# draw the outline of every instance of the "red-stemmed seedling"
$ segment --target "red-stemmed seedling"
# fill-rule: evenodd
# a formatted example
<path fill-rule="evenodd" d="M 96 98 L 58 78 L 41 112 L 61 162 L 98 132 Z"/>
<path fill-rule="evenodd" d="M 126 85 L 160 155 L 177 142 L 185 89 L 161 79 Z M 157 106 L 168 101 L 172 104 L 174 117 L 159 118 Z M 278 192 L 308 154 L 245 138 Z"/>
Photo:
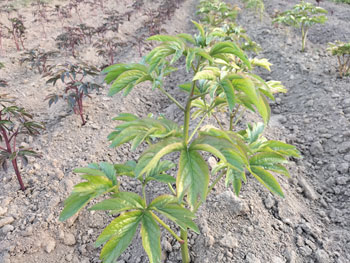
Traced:
<path fill-rule="evenodd" d="M 51 51 L 45 52 L 45 50 L 38 48 L 34 49 L 32 49 L 24 53 L 22 58 L 20 60 L 21 65 L 24 63 L 29 63 L 31 68 L 32 69 L 36 68 L 40 74 L 46 73 L 48 71 L 48 67 L 47 63 L 49 59 L 58 54 L 58 52 L 56 51 Z"/>
<path fill-rule="evenodd" d="M 45 27 L 45 23 L 49 22 L 49 20 L 47 16 L 47 5 L 45 1 L 41 0 L 36 0 L 35 3 L 32 3 L 32 6 L 35 6 L 35 10 L 33 11 L 33 15 L 36 19 L 35 18 L 34 22 L 39 22 L 42 28 L 45 39 L 47 36 Z"/>
<path fill-rule="evenodd" d="M 64 91 L 63 94 L 51 94 L 45 99 L 49 101 L 49 106 L 56 102 L 60 99 L 64 99 L 68 104 L 75 114 L 79 114 L 81 118 L 83 127 L 86 123 L 86 119 L 84 118 L 83 103 L 83 98 L 86 97 L 92 98 L 89 95 L 90 92 L 95 89 L 97 90 L 103 86 L 91 80 L 94 76 L 98 75 L 99 71 L 97 68 L 88 65 L 82 62 L 78 65 L 67 63 L 60 65 L 52 66 L 48 74 L 52 77 L 45 83 L 52 83 L 54 86 L 58 80 L 62 80 L 61 81 L 64 87 Z M 85 79 L 90 76 L 90 81 Z"/>
<path fill-rule="evenodd" d="M 112 37 L 114 38 L 99 39 L 94 45 L 98 50 L 97 49 L 97 54 L 109 60 L 109 65 L 115 64 L 114 63 L 114 57 L 116 56 L 117 52 L 117 48 L 122 46 L 126 44 L 119 42 L 117 37 Z"/>
<path fill-rule="evenodd" d="M 56 40 L 56 44 L 59 49 L 65 49 L 66 51 L 69 50 L 72 52 L 72 56 L 76 58 L 76 46 L 80 44 L 84 41 L 85 41 L 85 37 L 80 28 L 78 27 L 64 27 L 65 31 L 65 32 L 57 36 Z"/>
<path fill-rule="evenodd" d="M 14 18 L 9 18 L 10 24 L 11 22 L 11 27 L 4 26 L 7 28 L 9 34 L 12 35 L 14 41 L 16 46 L 16 48 L 19 52 L 20 48 L 20 43 L 22 47 L 24 50 L 24 41 L 26 29 L 23 23 L 22 18 L 23 17 L 19 16 Z"/>
<path fill-rule="evenodd" d="M 39 134 L 44 127 L 42 123 L 36 122 L 32 120 L 33 118 L 26 110 L 13 104 L 13 100 L 6 99 L 6 95 L 0 95 L 0 104 L 2 108 L 0 111 L 0 140 L 3 144 L 0 148 L 0 165 L 6 172 L 8 169 L 8 162 L 11 162 L 19 183 L 21 190 L 25 191 L 25 188 L 18 165 L 18 159 L 21 160 L 22 165 L 27 165 L 28 161 L 28 156 L 35 157 L 39 157 L 41 155 L 29 148 L 21 147 L 17 147 L 19 136 L 23 139 L 23 136 L 34 136 Z"/>

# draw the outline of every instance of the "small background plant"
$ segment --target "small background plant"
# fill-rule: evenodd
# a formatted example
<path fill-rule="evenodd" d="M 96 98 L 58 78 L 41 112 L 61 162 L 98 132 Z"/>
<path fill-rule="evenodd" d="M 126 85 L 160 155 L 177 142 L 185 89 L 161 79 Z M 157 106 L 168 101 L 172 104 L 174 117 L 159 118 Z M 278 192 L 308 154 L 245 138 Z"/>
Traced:
<path fill-rule="evenodd" d="M 69 107 L 73 110 L 75 114 L 79 114 L 82 121 L 82 125 L 86 125 L 86 119 L 84 118 L 83 103 L 83 97 L 90 97 L 89 94 L 92 90 L 97 90 L 102 87 L 91 79 L 99 73 L 98 69 L 85 63 L 82 62 L 78 64 L 65 63 L 67 64 L 57 65 L 50 67 L 48 73 L 44 77 L 48 75 L 52 77 L 47 80 L 46 84 L 51 83 L 56 86 L 57 81 L 60 79 L 64 87 L 64 94 L 50 94 L 47 98 L 50 107 L 54 103 L 56 103 L 60 99 L 64 99 L 68 103 Z"/>
<path fill-rule="evenodd" d="M 349 75 L 350 71 L 350 43 L 346 43 L 339 41 L 334 42 L 336 43 L 329 43 L 328 46 L 327 51 L 329 51 L 332 55 L 337 57 L 338 64 L 338 68 L 339 76 L 341 77 Z"/>
<path fill-rule="evenodd" d="M 304 51 L 305 49 L 309 28 L 316 24 L 322 24 L 326 22 L 328 18 L 323 14 L 328 14 L 327 10 L 323 9 L 324 8 L 314 6 L 313 4 L 302 1 L 291 9 L 280 14 L 273 20 L 273 23 L 282 23 L 296 28 L 300 28 L 302 36 L 302 44 L 301 51 Z"/>
<path fill-rule="evenodd" d="M 265 6 L 263 0 L 242 0 L 244 3 L 246 8 L 254 10 L 255 13 L 259 15 L 260 19 L 261 20 L 262 20 L 265 8 Z"/>
<path fill-rule="evenodd" d="M 11 162 L 19 183 L 21 190 L 25 191 L 25 188 L 18 165 L 18 160 L 21 160 L 22 165 L 28 165 L 28 156 L 33 157 L 40 157 L 42 156 L 30 148 L 20 147 L 16 146 L 19 144 L 18 140 L 22 140 L 27 136 L 37 136 L 44 127 L 42 123 L 36 122 L 32 120 L 34 118 L 23 108 L 19 107 L 14 104 L 14 100 L 10 99 L 5 95 L 0 95 L 0 102 L 1 106 L 0 115 L 0 140 L 3 144 L 0 148 L 0 165 L 6 172 L 8 169 L 8 162 Z"/>

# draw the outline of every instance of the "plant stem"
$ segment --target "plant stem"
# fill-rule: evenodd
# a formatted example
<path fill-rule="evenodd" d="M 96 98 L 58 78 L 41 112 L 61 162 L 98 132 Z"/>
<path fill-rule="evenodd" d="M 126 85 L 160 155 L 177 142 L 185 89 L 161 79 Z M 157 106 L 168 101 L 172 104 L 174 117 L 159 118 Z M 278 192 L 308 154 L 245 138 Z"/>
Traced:
<path fill-rule="evenodd" d="M 172 101 L 183 111 L 185 111 L 185 108 L 173 97 L 161 87 L 159 87 L 159 90 L 164 94 Z"/>
<path fill-rule="evenodd" d="M 196 133 L 199 128 L 201 127 L 201 125 L 207 116 L 206 113 L 199 122 L 196 127 L 192 133 L 189 138 L 189 141 L 191 141 L 191 140 Z"/>
<path fill-rule="evenodd" d="M 230 122 L 229 131 L 232 131 L 233 129 L 233 121 L 236 115 L 237 114 L 240 107 L 240 105 L 238 105 L 238 106 L 234 112 L 230 114 Z"/>
<path fill-rule="evenodd" d="M 163 221 L 155 214 L 151 211 L 150 212 L 156 221 L 166 229 L 177 241 L 181 244 L 185 243 L 183 239 L 178 236 L 168 225 L 163 222 L 165 221 Z"/>
<path fill-rule="evenodd" d="M 181 229 L 181 232 L 180 236 L 184 242 L 181 245 L 182 263 L 189 263 L 190 261 L 188 246 L 188 230 L 185 230 Z"/>
<path fill-rule="evenodd" d="M 224 129 L 219 120 L 213 112 L 212 114 L 213 116 L 222 130 L 224 130 Z"/>
<path fill-rule="evenodd" d="M 17 159 L 15 157 L 12 161 L 12 164 L 16 174 L 18 180 L 20 185 L 20 187 L 22 191 L 25 191 L 25 187 L 19 171 L 17 163 Z"/>

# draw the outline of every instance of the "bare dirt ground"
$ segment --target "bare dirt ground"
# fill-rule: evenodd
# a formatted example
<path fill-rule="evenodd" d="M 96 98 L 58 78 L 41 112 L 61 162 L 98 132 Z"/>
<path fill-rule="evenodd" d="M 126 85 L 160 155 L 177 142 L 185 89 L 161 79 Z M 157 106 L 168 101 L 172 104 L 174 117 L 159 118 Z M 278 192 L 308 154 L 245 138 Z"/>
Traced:
<path fill-rule="evenodd" d="M 259 58 L 265 57 L 273 63 L 272 72 L 258 72 L 267 80 L 280 80 L 288 89 L 288 94 L 280 95 L 272 105 L 273 115 L 266 133 L 267 137 L 286 141 L 297 146 L 304 158 L 291 162 L 290 169 L 292 179 L 279 179 L 287 198 L 283 199 L 275 197 L 253 180 L 244 186 L 240 198 L 235 197 L 231 190 L 219 185 L 209 197 L 207 202 L 200 210 L 196 221 L 200 227 L 202 235 L 190 234 L 190 246 L 192 261 L 200 263 L 223 262 L 273 263 L 290 262 L 350 263 L 350 184 L 349 165 L 350 157 L 350 101 L 349 96 L 350 78 L 339 79 L 335 70 L 336 60 L 325 51 L 327 43 L 337 40 L 349 41 L 350 31 L 350 5 L 321 1 L 321 6 L 329 11 L 327 24 L 311 28 L 306 52 L 300 52 L 300 33 L 296 30 L 271 25 L 271 16 L 278 10 L 285 10 L 299 1 L 271 0 L 265 2 L 266 11 L 261 22 L 256 14 L 244 9 L 240 1 L 230 1 L 242 7 L 238 22 L 262 48 Z M 178 111 L 159 93 L 153 93 L 148 85 L 134 90 L 127 98 L 107 97 L 107 87 L 92 95 L 91 99 L 85 100 L 85 113 L 89 120 L 82 128 L 79 116 L 67 113 L 67 105 L 61 101 L 49 108 L 44 98 L 61 87 L 46 84 L 43 78 L 27 64 L 20 65 L 19 61 L 24 51 L 17 52 L 12 39 L 3 39 L 0 61 L 6 65 L 0 72 L 0 79 L 7 80 L 8 86 L 1 88 L 0 93 L 10 93 L 16 97 L 18 104 L 32 112 L 37 120 L 45 123 L 47 128 L 40 136 L 24 141 L 43 154 L 43 159 L 32 160 L 22 171 L 27 190 L 22 192 L 13 171 L 0 172 L 0 263 L 71 262 L 99 262 L 100 248 L 94 248 L 95 239 L 112 218 L 108 214 L 84 210 L 76 217 L 63 223 L 58 221 L 59 214 L 63 207 L 63 202 L 80 179 L 72 170 L 92 162 L 108 161 L 114 163 L 138 158 L 140 151 L 133 152 L 127 147 L 111 149 L 106 138 L 116 124 L 111 118 L 122 112 L 129 112 L 142 116 L 162 113 L 176 121 L 182 121 Z M 45 31 L 33 15 L 36 6 L 24 6 L 18 1 L 3 1 L 0 4 L 15 3 L 19 14 L 23 16 L 27 31 L 24 45 L 27 50 L 39 47 L 48 51 L 57 49 L 54 39 L 63 31 L 63 26 L 73 26 L 83 23 L 96 27 L 104 23 L 108 10 L 119 14 L 121 21 L 118 32 L 106 32 L 112 36 L 117 36 L 121 43 L 114 61 L 121 62 L 139 61 L 150 45 L 139 41 L 143 36 L 148 37 L 152 32 L 152 22 L 145 12 L 165 10 L 169 17 L 162 16 L 160 31 L 164 33 L 195 33 L 190 20 L 195 18 L 196 0 L 172 1 L 136 1 L 140 6 L 135 6 L 132 0 L 105 0 L 103 9 L 97 5 L 92 6 L 83 0 L 67 19 L 60 18 L 54 13 L 55 5 L 66 6 L 70 1 L 49 1 Z M 92 43 L 83 43 L 77 47 L 77 58 L 72 57 L 69 51 L 62 50 L 47 63 L 54 64 L 79 59 L 99 67 L 108 64 L 104 58 L 100 57 Z M 143 251 L 140 239 L 136 237 L 131 247 L 125 251 L 117 263 L 142 263 L 148 261 Z M 180 245 L 168 235 L 162 239 L 164 262 L 171 263 L 181 262 Z M 167 87 L 172 95 L 183 101 L 176 85 L 185 81 L 181 71 L 168 80 Z M 125 189 L 138 187 L 125 180 L 122 185 Z M 0 13 L 0 23 L 8 23 L 6 13 Z M 155 185 L 154 191 L 163 190 L 160 186 Z"/>

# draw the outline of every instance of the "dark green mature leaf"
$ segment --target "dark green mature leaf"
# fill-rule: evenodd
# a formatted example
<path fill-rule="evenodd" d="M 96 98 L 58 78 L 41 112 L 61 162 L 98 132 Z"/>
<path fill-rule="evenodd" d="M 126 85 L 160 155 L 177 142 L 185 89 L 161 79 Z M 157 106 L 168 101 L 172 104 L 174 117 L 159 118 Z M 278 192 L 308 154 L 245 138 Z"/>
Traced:
<path fill-rule="evenodd" d="M 269 190 L 273 193 L 278 195 L 282 197 L 284 197 L 283 191 L 282 190 L 279 184 L 272 174 L 260 167 L 256 166 L 251 166 L 251 172 L 254 177 Z"/>
<path fill-rule="evenodd" d="M 197 151 L 193 150 L 182 150 L 181 152 L 176 183 L 176 186 L 179 200 L 182 200 L 187 193 L 188 201 L 189 205 L 193 208 L 197 203 L 198 198 L 199 196 L 203 202 L 206 198 L 209 181 L 209 171 L 208 167 L 206 163 L 202 157 Z"/>
<path fill-rule="evenodd" d="M 262 152 L 264 153 L 259 153 L 250 158 L 250 165 L 258 166 L 262 166 L 266 165 L 273 164 L 287 163 L 287 160 L 281 155 L 277 153 L 271 152 Z"/>
<path fill-rule="evenodd" d="M 142 243 L 145 250 L 148 256 L 150 263 L 160 263 L 161 261 L 161 250 L 160 237 L 161 233 L 156 221 L 153 218 L 151 213 L 147 211 L 143 214 L 142 220 L 141 231 Z"/>
<path fill-rule="evenodd" d="M 242 180 L 245 181 L 246 181 L 246 179 L 244 171 L 239 172 L 235 170 L 231 169 L 228 169 L 227 172 L 225 182 L 226 188 L 230 184 L 234 185 L 233 186 L 234 191 L 237 197 L 238 196 L 239 196 L 242 184 Z"/>
<path fill-rule="evenodd" d="M 107 241 L 101 252 L 100 258 L 102 259 L 104 263 L 113 263 L 123 252 L 127 248 L 131 242 L 134 236 L 138 226 L 143 216 L 143 211 L 130 211 L 132 212 L 127 212 L 121 215 L 112 221 L 103 231 L 99 237 L 96 242 L 96 246 L 99 246 Z"/>

